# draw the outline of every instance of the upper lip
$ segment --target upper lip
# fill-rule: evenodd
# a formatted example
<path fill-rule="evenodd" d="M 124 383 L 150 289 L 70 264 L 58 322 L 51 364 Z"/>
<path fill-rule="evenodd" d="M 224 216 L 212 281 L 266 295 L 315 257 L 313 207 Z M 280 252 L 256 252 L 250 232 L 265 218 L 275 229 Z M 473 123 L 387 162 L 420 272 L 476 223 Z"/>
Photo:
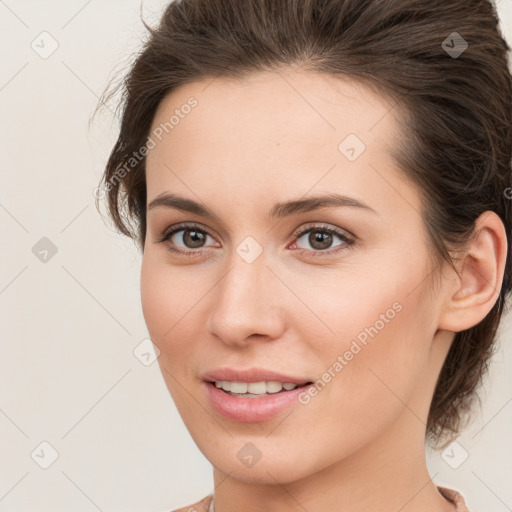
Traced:
<path fill-rule="evenodd" d="M 308 379 L 287 375 L 262 368 L 238 369 L 224 367 L 205 372 L 202 376 L 203 380 L 212 382 L 217 381 L 230 381 L 252 383 L 250 382 L 272 381 L 276 381 L 284 383 L 303 384 L 310 382 Z"/>

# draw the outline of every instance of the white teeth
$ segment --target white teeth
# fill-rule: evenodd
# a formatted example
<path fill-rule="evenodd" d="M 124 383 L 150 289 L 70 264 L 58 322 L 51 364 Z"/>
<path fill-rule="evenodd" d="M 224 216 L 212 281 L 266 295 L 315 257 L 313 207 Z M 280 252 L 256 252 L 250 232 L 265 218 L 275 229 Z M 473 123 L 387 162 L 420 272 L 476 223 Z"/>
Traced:
<path fill-rule="evenodd" d="M 270 381 L 266 383 L 267 392 L 270 393 L 276 393 L 281 391 L 283 387 L 282 383 L 277 381 Z"/>
<path fill-rule="evenodd" d="M 230 391 L 234 393 L 241 393 L 239 394 L 247 393 L 248 389 L 248 385 L 247 383 L 235 382 L 231 382 L 230 385 Z"/>
<path fill-rule="evenodd" d="M 262 395 L 268 393 L 279 393 L 283 388 L 288 391 L 300 386 L 298 384 L 288 383 L 283 383 L 276 381 L 265 381 L 248 383 L 228 381 L 215 381 L 215 386 L 229 392 L 239 394 L 243 394 Z"/>

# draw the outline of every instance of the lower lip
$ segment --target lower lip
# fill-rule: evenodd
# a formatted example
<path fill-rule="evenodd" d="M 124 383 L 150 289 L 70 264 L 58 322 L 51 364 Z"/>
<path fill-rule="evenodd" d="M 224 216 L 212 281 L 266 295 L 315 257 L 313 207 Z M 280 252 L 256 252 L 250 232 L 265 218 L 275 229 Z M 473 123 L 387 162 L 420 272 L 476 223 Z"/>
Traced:
<path fill-rule="evenodd" d="M 222 415 L 229 419 L 244 422 L 258 422 L 268 420 L 276 416 L 294 403 L 298 401 L 298 396 L 310 386 L 302 386 L 292 390 L 269 394 L 256 398 L 250 398 L 238 397 L 231 395 L 216 387 L 214 383 L 209 382 L 205 382 L 209 399 L 214 409 Z"/>

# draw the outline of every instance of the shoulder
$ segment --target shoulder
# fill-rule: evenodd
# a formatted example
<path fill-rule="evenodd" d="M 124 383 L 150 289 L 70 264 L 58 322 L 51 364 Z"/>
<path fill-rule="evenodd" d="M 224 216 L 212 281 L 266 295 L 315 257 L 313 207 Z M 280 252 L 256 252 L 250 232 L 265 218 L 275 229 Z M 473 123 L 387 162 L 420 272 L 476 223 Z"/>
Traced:
<path fill-rule="evenodd" d="M 453 489 L 447 488 L 448 487 L 437 486 L 437 488 L 441 494 L 455 505 L 455 512 L 469 512 L 465 502 L 464 497 L 460 493 Z"/>
<path fill-rule="evenodd" d="M 171 512 L 208 512 L 209 507 L 212 496 L 213 495 L 209 495 L 201 500 L 191 505 L 176 509 Z"/>

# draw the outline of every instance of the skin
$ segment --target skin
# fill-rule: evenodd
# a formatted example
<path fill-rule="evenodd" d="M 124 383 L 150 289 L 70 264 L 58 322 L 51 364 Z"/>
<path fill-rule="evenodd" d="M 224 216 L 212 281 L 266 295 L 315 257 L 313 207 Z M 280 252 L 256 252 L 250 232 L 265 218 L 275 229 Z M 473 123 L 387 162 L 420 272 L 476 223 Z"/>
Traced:
<path fill-rule="evenodd" d="M 141 271 L 141 296 L 144 316 L 152 340 L 160 350 L 159 362 L 165 382 L 194 441 L 214 467 L 215 512 L 256 511 L 346 511 L 452 512 L 453 507 L 437 490 L 426 468 L 424 431 L 435 385 L 455 332 L 469 328 L 486 316 L 498 298 L 507 247 L 504 226 L 497 215 L 488 211 L 477 220 L 478 236 L 469 246 L 459 277 L 447 265 L 434 283 L 437 268 L 430 255 L 420 211 L 420 194 L 393 161 L 389 151 L 401 135 L 399 109 L 390 110 L 393 104 L 355 81 L 291 69 L 253 74 L 242 80 L 218 79 L 189 84 L 174 91 L 162 101 L 153 121 L 152 131 L 192 96 L 199 102 L 147 155 L 147 203 L 167 191 L 204 203 L 220 217 L 219 221 L 161 206 L 147 212 L 147 233 Z M 317 381 L 356 338 L 398 302 L 402 308 L 307 405 L 297 403 L 271 420 L 255 423 L 236 422 L 219 415 L 207 400 L 200 374 L 222 366 L 247 368 L 261 367 Z M 353 197 L 372 207 L 376 213 L 352 207 L 330 207 L 277 220 L 266 217 L 275 202 L 336 192 Z M 297 228 L 328 225 L 352 236 L 356 243 L 348 246 L 335 234 L 324 252 L 305 235 L 294 239 Z M 209 233 L 199 249 L 180 231 L 165 243 L 157 243 L 166 230 L 179 222 L 192 222 Z M 337 148 L 350 132 L 366 144 L 366 150 L 352 163 Z M 248 235 L 254 238 L 264 251 L 253 263 L 247 263 L 235 250 Z M 263 456 L 254 466 L 246 467 L 236 455 L 247 442 L 253 443 Z M 169 252 L 173 242 L 176 249 L 196 251 L 195 257 Z M 339 253 L 325 253 L 344 246 Z"/>

